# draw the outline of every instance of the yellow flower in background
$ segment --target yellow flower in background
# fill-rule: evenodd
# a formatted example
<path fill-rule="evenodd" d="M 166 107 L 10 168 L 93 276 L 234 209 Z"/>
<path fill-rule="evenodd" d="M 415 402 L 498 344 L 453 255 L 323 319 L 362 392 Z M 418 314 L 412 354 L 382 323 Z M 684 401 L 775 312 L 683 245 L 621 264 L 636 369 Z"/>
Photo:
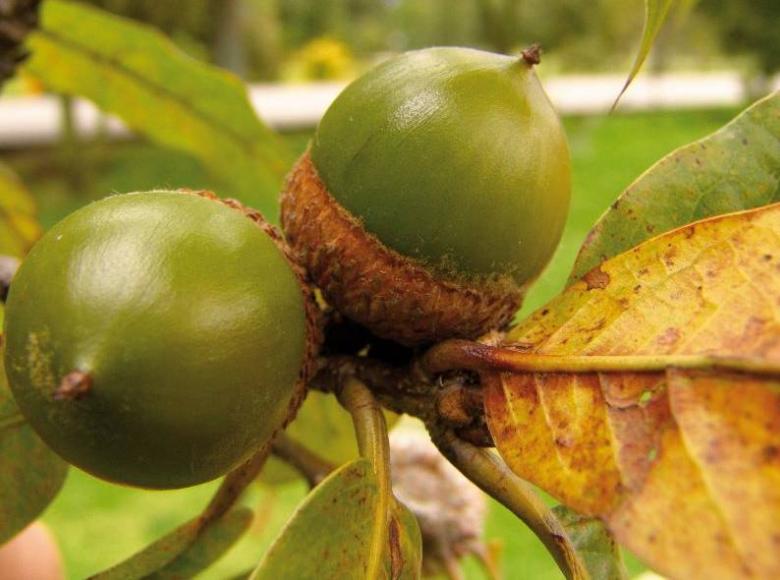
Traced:
<path fill-rule="evenodd" d="M 338 40 L 327 37 L 320 37 L 309 42 L 293 54 L 284 67 L 284 77 L 288 80 L 330 80 L 345 79 L 354 76 L 355 68 L 355 62 L 351 52 L 346 44 Z"/>

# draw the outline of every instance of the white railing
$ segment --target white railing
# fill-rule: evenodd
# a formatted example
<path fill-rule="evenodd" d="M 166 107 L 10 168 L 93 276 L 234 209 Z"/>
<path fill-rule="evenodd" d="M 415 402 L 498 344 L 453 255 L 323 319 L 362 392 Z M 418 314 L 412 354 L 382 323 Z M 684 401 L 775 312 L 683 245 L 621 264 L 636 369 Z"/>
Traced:
<path fill-rule="evenodd" d="M 669 74 L 655 76 L 645 75 L 636 80 L 621 101 L 620 110 L 674 109 L 740 105 L 746 101 L 744 85 L 739 75 L 733 72 Z M 342 83 L 316 83 L 300 85 L 251 85 L 250 97 L 260 117 L 273 128 L 284 131 L 314 127 L 324 112 L 343 87 Z M 51 96 L 0 98 L 0 148 L 6 148 L 48 144 L 55 141 L 60 132 L 61 112 L 58 100 Z M 619 75 L 579 75 L 546 78 L 544 83 L 550 98 L 562 114 L 603 114 L 608 112 L 625 79 Z M 103 114 L 87 101 L 75 100 L 73 107 L 75 128 L 79 135 L 87 137 L 101 132 L 110 136 L 120 137 L 130 135 L 129 131 L 118 119 Z M 775 91 L 780 87 L 780 78 L 776 78 L 773 84 Z"/>

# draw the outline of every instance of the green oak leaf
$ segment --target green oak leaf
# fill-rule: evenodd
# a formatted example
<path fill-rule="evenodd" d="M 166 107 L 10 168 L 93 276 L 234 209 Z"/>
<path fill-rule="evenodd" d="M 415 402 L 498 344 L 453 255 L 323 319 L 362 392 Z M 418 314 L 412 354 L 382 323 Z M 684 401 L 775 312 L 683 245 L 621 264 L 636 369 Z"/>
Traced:
<path fill-rule="evenodd" d="M 623 580 L 628 577 L 619 547 L 612 535 L 601 521 L 597 518 L 584 516 L 560 504 L 553 509 L 593 580 Z"/>
<path fill-rule="evenodd" d="M 780 200 L 780 92 L 775 92 L 751 106 L 719 130 L 703 139 L 682 147 L 660 160 L 630 185 L 591 230 L 577 257 L 569 282 L 574 282 L 602 262 L 636 246 L 647 239 L 700 219 L 766 205 Z"/>
<path fill-rule="evenodd" d="M 343 466 L 332 473 L 315 488 L 294 514 L 275 541 L 251 576 L 251 580 L 277 580 L 284 578 L 356 579 L 364 580 L 369 563 L 375 530 L 376 510 L 380 504 L 380 491 L 376 476 L 369 461 L 365 459 L 358 459 Z"/>
<path fill-rule="evenodd" d="M 276 197 L 283 178 L 293 160 L 284 143 L 259 120 L 248 99 L 245 85 L 231 74 L 188 57 L 163 35 L 149 27 L 79 3 L 62 0 L 49 0 L 42 6 L 41 27 L 30 35 L 27 44 L 32 56 L 24 68 L 54 90 L 91 99 L 101 109 L 120 116 L 131 129 L 163 145 L 184 151 L 196 157 L 227 183 L 227 195 L 238 198 L 275 219 L 277 211 Z"/>
<path fill-rule="evenodd" d="M 198 517 L 187 522 L 123 562 L 92 577 L 95 580 L 133 580 L 139 578 L 174 580 L 191 578 L 212 564 L 220 557 L 241 537 L 251 524 L 253 513 L 249 508 L 237 508 L 204 527 Z"/>
<path fill-rule="evenodd" d="M 641 68 L 648 56 L 658 34 L 665 21 L 671 7 L 676 0 L 645 0 L 645 18 L 643 31 L 638 50 L 628 76 L 622 88 L 613 105 L 613 109 L 616 107 L 618 102 L 641 69 Z"/>

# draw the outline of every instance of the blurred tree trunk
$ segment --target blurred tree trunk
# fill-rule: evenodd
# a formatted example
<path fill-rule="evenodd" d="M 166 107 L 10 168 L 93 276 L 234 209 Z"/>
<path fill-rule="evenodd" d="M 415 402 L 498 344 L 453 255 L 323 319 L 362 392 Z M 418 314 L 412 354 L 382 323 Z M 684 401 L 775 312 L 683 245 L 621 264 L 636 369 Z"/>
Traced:
<path fill-rule="evenodd" d="M 491 49 L 499 53 L 508 54 L 516 47 L 520 41 L 517 28 L 520 0 L 477 0 L 482 26 L 482 35 Z"/>
<path fill-rule="evenodd" d="M 75 104 L 73 97 L 62 93 L 59 97 L 60 117 L 60 137 L 57 150 L 57 157 L 62 167 L 64 176 L 73 195 L 78 196 L 89 190 L 89 183 L 91 176 L 91 165 L 83 149 L 77 126 L 74 106 Z"/>
<path fill-rule="evenodd" d="M 217 23 L 214 42 L 213 57 L 215 64 L 232 71 L 242 77 L 246 76 L 247 70 L 247 62 L 244 41 L 244 29 L 242 24 L 244 17 L 244 6 L 242 0 L 223 0 L 219 13 L 219 18 Z"/>
<path fill-rule="evenodd" d="M 278 78 L 282 56 L 282 31 L 280 21 L 280 11 L 279 0 L 245 0 L 245 6 L 249 10 L 248 25 L 247 51 L 253 76 L 261 80 L 273 80 Z"/>

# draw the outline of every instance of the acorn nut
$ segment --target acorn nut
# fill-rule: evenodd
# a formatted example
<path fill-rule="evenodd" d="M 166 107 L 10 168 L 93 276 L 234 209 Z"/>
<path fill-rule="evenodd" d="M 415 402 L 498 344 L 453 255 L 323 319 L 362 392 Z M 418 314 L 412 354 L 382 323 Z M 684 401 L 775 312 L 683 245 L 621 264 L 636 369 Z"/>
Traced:
<path fill-rule="evenodd" d="M 217 199 L 212 194 L 159 191 L 112 196 L 84 207 L 57 224 L 35 245 L 15 276 L 8 298 L 5 320 L 5 363 L 12 392 L 24 416 L 46 443 L 64 459 L 97 476 L 115 482 L 150 488 L 173 488 L 197 484 L 225 474 L 266 443 L 293 417 L 303 396 L 304 383 L 317 341 L 314 307 L 294 268 L 256 213 Z"/>
<path fill-rule="evenodd" d="M 570 192 L 570 159 L 564 131 L 533 70 L 539 54 L 531 50 L 516 58 L 463 48 L 434 48 L 407 53 L 384 62 L 348 86 L 327 111 L 307 152 L 300 158 L 289 177 L 282 198 L 282 223 L 289 245 L 330 304 L 379 336 L 411 346 L 455 337 L 473 338 L 510 321 L 527 288 L 546 266 L 559 241 L 568 211 Z"/>

